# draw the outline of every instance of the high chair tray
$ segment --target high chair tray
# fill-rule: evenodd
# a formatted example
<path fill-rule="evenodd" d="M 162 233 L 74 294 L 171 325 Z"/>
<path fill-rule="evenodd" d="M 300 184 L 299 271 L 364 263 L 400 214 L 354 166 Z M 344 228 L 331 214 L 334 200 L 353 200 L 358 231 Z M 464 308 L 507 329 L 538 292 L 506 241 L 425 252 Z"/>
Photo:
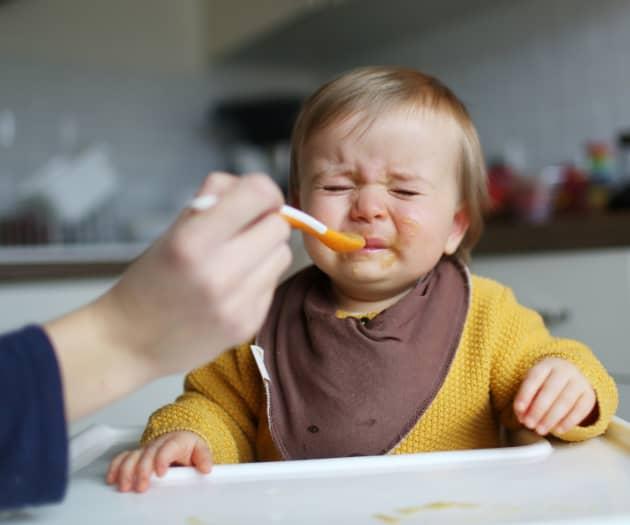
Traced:
<path fill-rule="evenodd" d="M 100 426 L 90 428 L 72 439 L 71 450 L 73 473 L 66 501 L 60 506 L 35 509 L 9 519 L 8 523 L 91 524 L 111 523 L 200 525 L 269 523 L 298 524 L 463 524 L 536 523 L 561 524 L 630 523 L 630 423 L 616 418 L 605 436 L 582 443 L 570 444 L 546 440 L 524 431 L 518 433 L 512 446 L 496 449 L 429 453 L 400 456 L 386 456 L 215 466 L 211 475 L 202 476 L 187 468 L 172 468 L 163 480 L 153 479 L 151 488 L 144 494 L 120 493 L 105 484 L 104 478 L 109 462 L 118 451 L 136 443 L 140 429 Z"/>

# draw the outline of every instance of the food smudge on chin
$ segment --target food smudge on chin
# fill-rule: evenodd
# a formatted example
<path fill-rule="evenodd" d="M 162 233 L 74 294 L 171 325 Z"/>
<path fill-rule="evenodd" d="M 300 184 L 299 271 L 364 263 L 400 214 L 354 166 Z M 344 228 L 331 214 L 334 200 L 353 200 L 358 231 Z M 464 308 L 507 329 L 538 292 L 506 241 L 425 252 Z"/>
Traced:
<path fill-rule="evenodd" d="M 380 261 L 380 265 L 383 270 L 390 268 L 395 262 L 396 260 L 396 255 L 392 251 L 388 251 L 388 252 L 384 254 Z"/>

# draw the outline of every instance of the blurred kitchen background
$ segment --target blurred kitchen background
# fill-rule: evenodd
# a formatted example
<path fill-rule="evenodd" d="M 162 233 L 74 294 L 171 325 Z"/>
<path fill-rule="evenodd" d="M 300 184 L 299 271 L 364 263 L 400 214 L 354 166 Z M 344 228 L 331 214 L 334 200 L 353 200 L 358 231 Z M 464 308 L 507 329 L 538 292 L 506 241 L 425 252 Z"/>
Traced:
<path fill-rule="evenodd" d="M 622 413 L 630 418 L 630 345 L 626 329 L 630 315 L 630 157 L 630 4 L 627 0 L 255 0 L 1 0 L 0 13 L 0 330 L 52 317 L 104 291 L 135 256 L 168 225 L 210 170 L 267 171 L 284 187 L 288 168 L 288 139 L 293 118 L 303 97 L 324 81 L 345 70 L 366 64 L 398 64 L 419 68 L 444 80 L 466 103 L 479 130 L 489 166 L 493 205 L 486 234 L 474 258 L 473 270 L 509 283 L 524 303 L 539 310 L 552 331 L 589 342 L 621 384 Z M 179 380 L 138 395 L 137 406 L 145 410 L 148 398 L 157 406 L 179 390 Z M 136 421 L 138 413 L 129 403 L 104 414 L 115 422 Z M 295 268 L 307 262 L 297 240 Z"/>

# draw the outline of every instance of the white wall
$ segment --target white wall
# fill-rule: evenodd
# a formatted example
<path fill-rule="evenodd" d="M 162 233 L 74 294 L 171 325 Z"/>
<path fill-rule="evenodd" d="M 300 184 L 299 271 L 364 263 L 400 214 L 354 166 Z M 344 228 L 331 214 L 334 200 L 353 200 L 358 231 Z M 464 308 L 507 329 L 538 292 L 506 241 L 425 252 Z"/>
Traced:
<path fill-rule="evenodd" d="M 314 75 L 306 71 L 218 67 L 212 68 L 207 64 L 208 8 L 206 0 L 145 0 L 102 2 L 86 2 L 82 0 L 30 1 L 11 1 L 0 7 L 0 112 L 10 112 L 15 116 L 16 134 L 10 146 L 0 146 L 0 214 L 14 203 L 16 184 L 42 166 L 51 156 L 96 143 L 107 143 L 114 165 L 122 175 L 123 187 L 108 213 L 123 219 L 172 211 L 183 203 L 210 170 L 226 168 L 227 160 L 215 137 L 208 134 L 206 127 L 207 112 L 212 103 L 229 96 L 255 94 L 278 90 L 310 90 L 316 83 Z M 78 140 L 68 142 L 68 127 L 76 129 Z"/>
<path fill-rule="evenodd" d="M 467 104 L 480 131 L 485 149 L 489 156 L 502 153 L 505 143 L 511 139 L 522 142 L 526 150 L 528 163 L 534 170 L 551 163 L 579 158 L 584 144 L 588 139 L 610 139 L 622 128 L 630 129 L 630 3 L 626 0 L 603 0 L 595 2 L 588 0 L 512 0 L 479 11 L 472 16 L 456 20 L 404 41 L 394 41 L 386 48 L 357 57 L 347 67 L 371 63 L 397 63 L 419 68 L 444 80 Z M 422 17 L 422 3 L 418 2 L 417 16 Z"/>

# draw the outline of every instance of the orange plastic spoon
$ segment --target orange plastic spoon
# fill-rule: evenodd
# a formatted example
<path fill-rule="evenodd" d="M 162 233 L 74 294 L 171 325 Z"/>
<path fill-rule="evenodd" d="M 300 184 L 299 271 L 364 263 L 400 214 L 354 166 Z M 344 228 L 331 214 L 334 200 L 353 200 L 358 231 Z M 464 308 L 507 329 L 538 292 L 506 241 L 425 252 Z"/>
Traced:
<path fill-rule="evenodd" d="M 339 252 L 349 252 L 359 250 L 365 246 L 365 239 L 361 236 L 357 234 L 336 231 L 329 228 L 322 223 L 306 213 L 288 205 L 284 205 L 279 211 L 280 215 L 293 227 L 313 236 L 333 250 Z M 216 204 L 217 200 L 216 196 L 212 195 L 204 195 L 194 199 L 189 203 L 189 208 L 199 211 L 205 210 L 210 208 Z"/>

